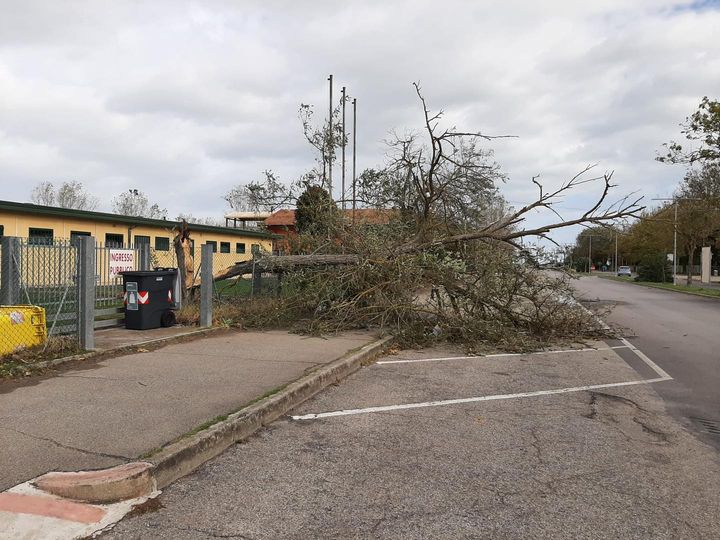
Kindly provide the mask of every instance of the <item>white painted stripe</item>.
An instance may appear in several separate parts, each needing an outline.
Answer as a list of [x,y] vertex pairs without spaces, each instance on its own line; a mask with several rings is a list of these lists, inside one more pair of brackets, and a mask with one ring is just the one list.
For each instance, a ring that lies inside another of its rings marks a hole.
[[561,394],[591,390],[647,384],[669,380],[666,376],[660,378],[582,386],[520,393],[495,395],[435,401],[396,405],[371,407],[359,409],[353,409],[311,414],[291,416],[292,420],[308,420],[332,417],[353,415],[411,409],[490,401]]
[[616,349],[628,348],[628,345],[620,346],[562,350],[541,351],[529,353],[503,353],[483,355],[433,358],[409,359],[391,360],[377,361],[377,365],[397,364],[408,363],[415,363],[472,359],[507,357],[537,355],[541,355],[582,352],[605,351]]
[[[625,338],[621,338],[620,341],[631,350],[663,379],[666,380],[672,380],[671,376],[656,364],[646,355],[641,351],[635,347]],[[598,316],[580,303],[572,297],[568,298],[583,309],[594,318],[606,330],[610,332],[612,331],[609,325]]]
[[630,343],[627,339],[621,337],[621,342],[625,344],[632,351],[662,378],[669,380],[673,378],[654,362],[650,358],[637,348]]

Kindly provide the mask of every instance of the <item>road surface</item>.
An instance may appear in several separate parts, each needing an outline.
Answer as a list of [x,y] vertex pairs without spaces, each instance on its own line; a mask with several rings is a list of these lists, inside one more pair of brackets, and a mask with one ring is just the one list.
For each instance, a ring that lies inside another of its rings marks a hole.
[[154,506],[129,518],[104,535],[104,540],[309,539],[381,538],[386,539],[546,539],[637,539],[716,538],[720,525],[720,453],[696,438],[668,414],[656,390],[669,381],[657,382],[658,373],[621,341],[593,344],[597,349],[486,357],[463,357],[463,350],[402,351],[365,368],[298,407],[294,411],[167,488]]
[[656,386],[656,391],[663,397],[670,412],[706,442],[720,449],[720,300],[655,289],[594,277],[582,277],[575,284],[579,299],[614,306],[605,318],[612,326],[619,327],[632,342],[671,375],[674,380]]

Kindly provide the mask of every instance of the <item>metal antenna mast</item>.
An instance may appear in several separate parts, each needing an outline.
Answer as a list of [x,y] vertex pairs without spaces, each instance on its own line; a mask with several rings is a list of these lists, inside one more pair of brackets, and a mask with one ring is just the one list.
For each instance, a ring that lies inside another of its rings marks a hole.
[[346,206],[346,180],[345,182],[346,174],[346,135],[345,137],[346,131],[345,127],[346,125],[346,109],[345,105],[346,99],[346,88],[344,85],[341,92],[342,94],[342,150],[341,195],[341,201],[342,209],[345,210]]
[[352,203],[353,215],[352,213],[353,225],[355,222],[356,198],[356,110],[357,100],[358,99],[354,98],[352,103],[353,107],[353,146],[352,153],[353,151],[352,168]]
[[328,122],[329,128],[328,140],[329,144],[328,155],[328,188],[331,199],[333,199],[332,172],[332,158],[334,149],[333,132],[333,76],[331,73],[328,78],[329,82],[329,118]]

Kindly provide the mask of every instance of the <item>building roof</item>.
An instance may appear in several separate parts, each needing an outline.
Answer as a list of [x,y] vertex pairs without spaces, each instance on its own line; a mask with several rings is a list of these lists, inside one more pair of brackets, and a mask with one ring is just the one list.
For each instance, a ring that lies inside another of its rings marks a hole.
[[[71,209],[0,200],[0,211],[5,211],[38,215],[80,219],[94,221],[129,224],[130,225],[142,225],[166,228],[171,228],[182,225],[180,221],[146,218],[101,212]],[[268,238],[274,238],[275,235],[266,231],[255,229],[247,229],[206,225],[202,224],[188,223],[188,227],[191,231],[208,232],[241,236]]]
[[[380,209],[364,208],[355,210],[355,218],[357,223],[376,225],[389,223],[393,216],[397,214],[397,211],[390,209]],[[296,221],[295,214],[295,210],[289,209],[281,209],[274,213],[268,218],[264,222],[266,226],[279,226],[294,227]],[[344,212],[346,219],[352,219],[353,209],[346,209]]]
[[271,216],[271,212],[251,212],[237,211],[233,211],[225,214],[225,219],[234,219],[246,221],[263,221]]
[[275,212],[270,216],[264,222],[266,226],[295,226],[295,210],[286,209],[282,209]]

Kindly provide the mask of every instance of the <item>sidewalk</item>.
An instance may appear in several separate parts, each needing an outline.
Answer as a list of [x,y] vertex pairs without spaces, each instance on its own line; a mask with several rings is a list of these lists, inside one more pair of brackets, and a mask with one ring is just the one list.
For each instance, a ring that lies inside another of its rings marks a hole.
[[366,332],[352,332],[326,339],[298,336],[281,331],[259,332],[237,332],[170,345],[155,351],[115,357],[63,372],[51,377],[9,382],[0,385],[0,491],[49,471],[102,468],[129,462],[197,428],[208,421],[231,412],[269,392],[300,377],[316,366],[330,362],[373,340],[375,336]]

